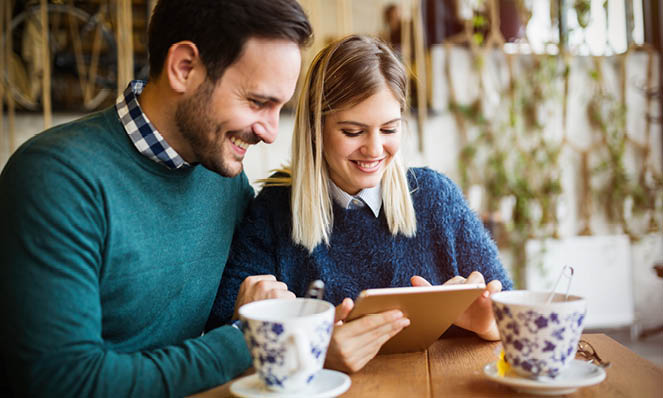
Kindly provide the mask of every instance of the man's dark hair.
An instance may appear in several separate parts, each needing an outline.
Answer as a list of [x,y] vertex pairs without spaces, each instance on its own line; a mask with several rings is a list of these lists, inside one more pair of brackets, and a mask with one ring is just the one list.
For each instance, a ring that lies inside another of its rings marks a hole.
[[150,76],[155,77],[161,74],[170,45],[187,39],[197,46],[201,60],[207,71],[207,77],[215,83],[222,75],[225,69],[238,59],[247,40],[251,38],[280,39],[289,40],[301,46],[306,45],[312,34],[312,29],[305,13],[296,0],[160,0],[156,6],[150,21],[148,41]]

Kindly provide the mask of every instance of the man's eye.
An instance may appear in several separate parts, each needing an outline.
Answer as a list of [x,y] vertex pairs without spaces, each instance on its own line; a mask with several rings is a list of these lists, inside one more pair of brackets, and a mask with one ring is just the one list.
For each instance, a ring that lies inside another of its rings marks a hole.
[[351,137],[355,137],[359,136],[362,132],[361,130],[357,131],[353,131],[344,129],[340,130],[347,136]]
[[386,134],[393,134],[397,132],[397,130],[395,129],[382,129],[381,131]]
[[255,99],[250,99],[250,101],[255,107],[262,108],[266,105],[266,103]]

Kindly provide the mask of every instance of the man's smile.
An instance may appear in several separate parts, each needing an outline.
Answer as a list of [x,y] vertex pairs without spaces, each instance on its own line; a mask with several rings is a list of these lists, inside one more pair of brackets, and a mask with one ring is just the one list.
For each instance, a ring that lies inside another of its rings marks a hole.
[[240,139],[236,137],[231,137],[230,140],[234,145],[246,151],[251,144]]

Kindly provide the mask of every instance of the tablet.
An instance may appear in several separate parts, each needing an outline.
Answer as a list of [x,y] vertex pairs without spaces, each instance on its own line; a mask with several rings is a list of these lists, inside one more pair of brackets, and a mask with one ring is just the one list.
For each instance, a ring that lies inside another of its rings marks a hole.
[[409,352],[425,350],[446,331],[456,319],[485,289],[485,284],[465,284],[441,285],[426,287],[404,287],[369,289],[362,291],[356,300],[355,305],[347,320],[353,320],[367,314],[378,313],[393,309],[400,309],[410,321],[410,325],[394,336],[382,346],[379,353],[384,354]]

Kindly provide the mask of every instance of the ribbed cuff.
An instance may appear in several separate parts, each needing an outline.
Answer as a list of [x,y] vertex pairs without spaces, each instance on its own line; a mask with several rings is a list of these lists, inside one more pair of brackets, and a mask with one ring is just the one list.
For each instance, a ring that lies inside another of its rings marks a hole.
[[216,355],[220,370],[223,376],[222,382],[224,383],[245,371],[251,364],[251,356],[244,339],[243,334],[238,328],[231,326],[224,326],[210,331],[203,336],[206,342]]

